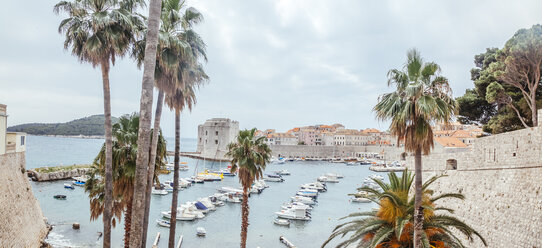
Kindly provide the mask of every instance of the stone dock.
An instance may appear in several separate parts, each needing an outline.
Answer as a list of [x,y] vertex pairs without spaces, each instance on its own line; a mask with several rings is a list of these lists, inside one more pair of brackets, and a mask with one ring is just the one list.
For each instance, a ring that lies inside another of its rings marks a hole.
[[[204,156],[200,153],[196,152],[181,152],[180,155],[182,157],[186,157],[196,159],[211,161],[218,162],[230,162],[231,160],[232,159],[222,157],[218,157]],[[168,151],[167,154],[169,156],[174,156],[174,152],[172,151]]]

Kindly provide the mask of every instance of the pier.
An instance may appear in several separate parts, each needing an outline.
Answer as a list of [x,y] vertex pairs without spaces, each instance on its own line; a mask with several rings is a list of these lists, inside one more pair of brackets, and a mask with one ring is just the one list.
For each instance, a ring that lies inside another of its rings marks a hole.
[[[196,152],[180,152],[180,156],[182,157],[186,157],[195,159],[199,159],[203,160],[204,159],[209,161],[220,162],[229,162],[232,160],[227,158],[208,157],[204,156],[200,153]],[[174,156],[174,151],[168,151],[167,154],[169,156]]]

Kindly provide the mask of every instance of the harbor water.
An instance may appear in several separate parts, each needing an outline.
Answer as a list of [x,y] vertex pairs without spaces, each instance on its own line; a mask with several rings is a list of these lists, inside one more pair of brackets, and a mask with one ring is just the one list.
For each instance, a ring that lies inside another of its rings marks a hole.
[[[282,235],[299,247],[319,247],[329,236],[336,225],[342,222],[338,219],[353,212],[367,211],[374,207],[374,203],[353,203],[347,194],[352,193],[360,186],[364,178],[375,173],[368,170],[368,165],[350,166],[340,163],[298,161],[282,164],[268,164],[267,172],[285,169],[292,173],[282,183],[268,182],[269,187],[260,194],[254,194],[249,198],[250,214],[247,247],[283,247],[278,238]],[[32,182],[33,191],[49,223],[54,226],[47,240],[53,247],[100,247],[102,241],[99,235],[103,228],[101,218],[90,221],[89,200],[83,188],[77,187],[73,190],[63,188],[63,184],[71,180],[63,180],[51,182]],[[240,242],[241,205],[237,203],[226,203],[226,205],[206,214],[205,218],[193,221],[178,221],[176,239],[183,234],[183,247],[238,247]],[[101,139],[88,139],[27,136],[27,168],[49,166],[91,163],[103,143]],[[280,211],[281,205],[288,202],[302,184],[316,181],[317,177],[330,172],[345,175],[339,183],[328,183],[328,191],[319,195],[317,204],[312,211],[312,221],[292,221],[290,227],[274,225],[273,221],[276,217],[275,212]],[[157,233],[162,233],[158,247],[167,247],[169,229],[157,225],[156,220],[161,218],[160,212],[168,210],[171,204],[171,193],[164,196],[152,195],[147,246],[150,247]],[[239,187],[238,177],[226,177],[220,182],[206,182],[202,184],[196,184],[179,192],[179,204],[217,193],[217,189],[223,186]],[[184,158],[180,158],[182,162],[186,162],[191,170],[179,172],[181,177],[193,176],[196,165],[200,171],[206,168],[211,170],[225,168],[228,164]],[[123,247],[123,222],[118,220],[112,232],[112,247]],[[195,151],[196,139],[181,139],[181,151]],[[196,227],[204,227],[207,232],[206,237],[197,237]],[[172,180],[173,174],[159,176],[161,181]],[[53,199],[54,194],[63,194],[67,196],[66,200]],[[73,230],[71,225],[74,221],[81,224],[80,230]],[[168,150],[173,150],[173,140],[168,138]],[[338,242],[332,242],[331,247]]]

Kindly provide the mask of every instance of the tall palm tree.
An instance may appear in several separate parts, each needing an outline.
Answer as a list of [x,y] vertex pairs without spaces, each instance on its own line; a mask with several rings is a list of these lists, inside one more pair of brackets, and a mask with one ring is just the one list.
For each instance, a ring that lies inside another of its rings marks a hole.
[[[114,198],[113,205],[113,226],[116,222],[115,217],[120,219],[124,213],[124,224],[125,228],[124,245],[128,248],[130,237],[131,221],[132,201],[134,185],[134,181],[136,154],[137,135],[139,122],[139,117],[135,114],[129,116],[122,116],[119,120],[113,127],[113,134],[114,138],[113,143],[113,194]],[[105,155],[105,144],[95,159],[93,164],[89,173],[89,179],[85,185],[85,191],[89,192],[91,216],[92,220],[96,219],[103,213],[104,209],[103,199],[104,195],[104,183],[102,179],[104,175]],[[158,169],[157,172],[164,168],[167,155],[165,140],[160,133],[159,137],[158,154],[155,163]],[[159,179],[156,174],[155,180]]]
[[[393,248],[398,247],[413,248],[414,197],[409,194],[413,180],[411,172],[405,171],[400,178],[393,172],[388,174],[390,184],[377,179],[373,179],[379,186],[378,190],[366,186],[357,190],[368,193],[373,201],[380,205],[377,211],[353,213],[341,219],[359,217],[337,226],[331,235],[321,247],[325,247],[332,240],[340,236],[344,237],[352,232],[350,237],[340,243],[335,247],[350,247]],[[475,235],[487,246],[486,242],[480,234],[462,221],[450,215],[439,213],[446,212],[453,214],[454,210],[436,205],[437,201],[448,198],[464,200],[464,195],[456,193],[449,193],[433,196],[433,191],[427,188],[441,176],[434,176],[422,185],[424,211],[423,212],[424,217],[421,246],[425,248],[437,248],[456,247],[465,248],[463,244],[456,236],[457,232],[464,235],[471,241]]]
[[379,96],[379,101],[374,108],[377,118],[381,120],[391,120],[390,129],[391,134],[397,137],[399,141],[404,141],[406,152],[413,152],[415,156],[415,194],[414,243],[416,248],[421,247],[423,218],[422,193],[422,154],[428,154],[433,147],[433,132],[431,126],[436,122],[449,123],[457,108],[447,79],[439,75],[440,67],[434,62],[425,63],[417,50],[413,49],[407,52],[407,62],[402,70],[393,69],[388,72],[388,85],[396,87],[396,91]]
[[130,11],[142,4],[142,1],[134,1],[126,2],[114,0],[73,0],[71,1],[61,1],[53,7],[56,14],[62,12],[67,13],[69,17],[61,21],[58,29],[59,33],[65,34],[64,48],[68,50],[82,62],[88,62],[94,67],[100,66],[102,77],[104,104],[105,130],[105,182],[105,210],[103,216],[104,232],[103,247],[110,247],[112,195],[112,131],[110,93],[109,71],[117,56],[122,56],[127,50],[135,35],[142,18]]
[[240,131],[235,142],[228,144],[228,151],[225,155],[232,158],[231,165],[232,163],[231,171],[232,173],[238,171],[239,180],[243,188],[242,215],[241,238],[240,248],[245,248],[246,244],[248,228],[249,205],[248,204],[249,189],[255,180],[259,180],[263,175],[266,165],[269,161],[271,156],[271,149],[264,143],[265,137],[255,138],[256,127],[252,129]]
[[[203,16],[194,8],[184,8],[184,1],[174,0],[163,0],[161,22],[156,65],[155,74],[155,85],[159,92],[158,96],[154,122],[154,129],[159,128],[160,124],[164,96],[164,92],[171,93],[182,84],[177,76],[179,68],[179,64],[182,60],[186,64],[193,64],[201,58],[205,61],[207,60],[205,49],[205,45],[197,33],[193,32],[192,27],[203,20]],[[155,154],[151,153],[147,183],[147,189],[145,198],[146,204],[145,209],[143,237],[142,244],[145,246],[150,206],[150,198],[152,185],[153,163]],[[145,46],[145,36],[135,44],[132,54],[140,66],[143,61]],[[151,149],[156,150],[156,137],[151,138]],[[201,81],[206,81],[208,78],[203,71]]]
[[143,225],[145,213],[145,201],[149,161],[150,154],[146,153],[150,148],[150,136],[151,132],[150,124],[152,117],[153,88],[156,59],[161,8],[161,0],[150,0],[148,22],[147,26],[144,62],[141,97],[140,100],[140,112],[139,135],[137,147],[138,147],[135,176],[136,180],[134,192],[132,220],[134,221],[134,227],[131,231],[130,247],[141,247],[143,238]]

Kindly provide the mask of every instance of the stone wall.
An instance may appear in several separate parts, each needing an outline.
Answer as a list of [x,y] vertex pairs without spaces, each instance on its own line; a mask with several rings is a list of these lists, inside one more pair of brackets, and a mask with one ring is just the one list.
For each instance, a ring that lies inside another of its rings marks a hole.
[[78,168],[76,169],[64,171],[59,171],[47,173],[41,173],[31,170],[29,170],[28,175],[32,177],[37,181],[48,181],[59,180],[68,179],[81,176],[86,175],[89,170],[90,172],[90,168]]
[[[488,247],[515,247],[542,248],[542,127],[535,127],[477,139],[471,149],[462,150],[446,149],[438,151],[422,158],[424,180],[435,174],[447,174],[448,176],[440,179],[431,187],[438,193],[446,193],[459,192],[465,195],[465,201],[453,200],[442,201],[441,204],[456,210],[455,215],[479,231],[488,242]],[[407,163],[410,170],[414,168],[413,157],[407,157]],[[476,239],[474,243],[467,243],[466,247],[483,247]]]
[[297,145],[272,145],[270,146],[273,156],[278,157],[280,156],[285,157],[317,157],[322,158],[345,157],[362,157],[363,154],[370,153],[377,153],[382,156],[387,160],[400,160],[400,156],[404,149],[403,147],[387,146],[319,146]]
[[33,194],[32,189],[25,172],[25,152],[9,153],[0,156],[0,219],[2,222],[0,225],[0,247],[40,247],[41,241],[47,236],[48,231],[38,202]]

